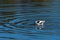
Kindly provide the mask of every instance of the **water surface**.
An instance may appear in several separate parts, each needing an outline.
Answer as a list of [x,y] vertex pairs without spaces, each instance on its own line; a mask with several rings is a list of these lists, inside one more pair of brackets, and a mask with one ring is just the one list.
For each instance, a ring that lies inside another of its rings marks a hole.
[[[54,0],[47,2],[36,2],[26,1],[28,2],[24,1],[21,2],[18,0],[17,3],[12,1],[11,4],[9,1],[9,3],[5,1],[2,5],[2,0],[0,3],[0,40],[59,40],[60,38],[60,30],[59,32],[60,28],[60,10],[59,12],[60,8],[59,9],[60,5],[60,0]],[[35,24],[36,19],[37,20],[45,20],[46,21],[44,25],[46,25],[44,27],[46,28],[39,30],[41,29],[36,29],[34,28],[38,26]]]

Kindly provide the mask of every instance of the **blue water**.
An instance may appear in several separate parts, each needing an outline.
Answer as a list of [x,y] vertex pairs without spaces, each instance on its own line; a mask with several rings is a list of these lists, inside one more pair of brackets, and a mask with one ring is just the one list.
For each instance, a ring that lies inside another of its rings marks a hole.
[[[41,3],[44,5],[37,5],[35,4],[39,4],[34,2],[29,2],[29,3],[22,5],[24,4],[18,4],[20,3],[14,4],[0,4],[0,40],[60,40],[60,0],[53,0],[49,2],[47,2]],[[44,25],[44,29],[40,29],[42,30],[39,29],[36,29],[34,28],[38,26],[35,24],[36,19],[37,20],[45,20],[46,21]]]

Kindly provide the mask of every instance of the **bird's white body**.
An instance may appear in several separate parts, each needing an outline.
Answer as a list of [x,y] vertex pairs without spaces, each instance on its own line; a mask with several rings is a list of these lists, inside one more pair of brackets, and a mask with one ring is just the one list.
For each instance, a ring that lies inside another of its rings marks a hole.
[[39,20],[35,22],[39,27],[40,29],[43,28],[45,27],[43,27],[45,22],[44,20]]

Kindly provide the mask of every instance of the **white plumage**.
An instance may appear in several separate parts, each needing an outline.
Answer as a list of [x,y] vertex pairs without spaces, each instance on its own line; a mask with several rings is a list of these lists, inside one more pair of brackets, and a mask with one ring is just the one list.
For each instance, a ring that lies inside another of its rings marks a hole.
[[40,29],[45,27],[42,26],[44,26],[45,20],[39,20],[35,22],[39,27]]

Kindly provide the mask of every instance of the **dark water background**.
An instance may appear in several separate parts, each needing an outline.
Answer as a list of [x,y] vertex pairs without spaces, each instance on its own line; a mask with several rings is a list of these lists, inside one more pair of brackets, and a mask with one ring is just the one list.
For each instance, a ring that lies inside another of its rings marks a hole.
[[[0,40],[60,40],[60,0],[52,0],[48,2],[42,2],[36,3],[38,2],[32,2],[28,1],[28,3],[22,3],[18,1],[16,4],[7,4],[1,3],[4,1],[0,1]],[[37,29],[34,28],[38,26],[35,24],[36,19],[37,20],[45,20],[46,21],[45,24],[44,28],[45,26],[45,28],[41,30]]]

